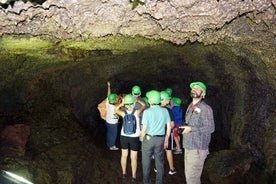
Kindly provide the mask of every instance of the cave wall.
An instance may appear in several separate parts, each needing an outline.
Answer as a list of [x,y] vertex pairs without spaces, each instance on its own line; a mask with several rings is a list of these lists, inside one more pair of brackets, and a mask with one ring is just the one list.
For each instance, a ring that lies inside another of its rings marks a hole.
[[[33,151],[39,155],[45,150],[65,141],[75,128],[74,120],[87,129],[95,129],[93,136],[102,132],[94,128],[99,125],[99,116],[96,109],[97,103],[106,96],[105,81],[111,78],[115,92],[126,92],[131,85],[141,84],[145,91],[153,88],[162,89],[169,86],[175,89],[175,94],[184,99],[184,104],[189,102],[187,83],[194,80],[202,80],[207,83],[210,96],[206,99],[215,110],[216,128],[212,149],[219,153],[211,157],[208,166],[212,181],[222,177],[221,182],[234,180],[243,183],[238,177],[249,178],[261,171],[257,177],[265,181],[274,179],[275,171],[275,109],[274,105],[276,84],[275,65],[275,0],[248,0],[218,1],[202,0],[147,1],[143,3],[133,4],[138,1],[80,0],[48,0],[41,5],[28,2],[16,1],[13,5],[6,8],[0,7],[0,18],[1,78],[5,79],[1,83],[1,111],[25,117],[38,133],[31,136],[29,144]],[[62,135],[57,139],[43,139],[48,135],[55,137]],[[111,39],[122,34],[126,39]],[[168,41],[177,45],[168,45],[160,40]],[[137,35],[148,39],[135,40]],[[2,118],[2,129],[7,121]],[[216,168],[221,168],[225,173],[219,173]],[[60,126],[55,126],[61,121],[65,123]],[[99,38],[104,44],[96,43]],[[40,132],[46,126],[48,131]],[[172,73],[175,75],[164,75],[164,73]],[[238,161],[232,165],[233,158]],[[73,42],[64,43],[65,39]],[[202,45],[197,47],[199,41]]]

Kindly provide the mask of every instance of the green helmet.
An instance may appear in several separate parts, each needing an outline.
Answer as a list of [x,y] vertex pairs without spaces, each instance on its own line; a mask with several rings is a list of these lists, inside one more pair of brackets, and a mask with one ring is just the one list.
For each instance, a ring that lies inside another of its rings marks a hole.
[[161,96],[159,91],[153,90],[152,90],[148,92],[147,91],[146,96],[148,99],[149,104],[155,105],[160,104],[161,100]]
[[135,102],[135,100],[133,96],[134,95],[128,94],[124,96],[124,104],[134,104]]
[[171,96],[167,93],[169,92],[163,91],[160,92],[161,97],[161,101],[169,99],[171,99]]
[[137,85],[136,85],[132,87],[132,94],[135,95],[140,95],[141,94],[141,90],[139,86]]
[[147,106],[149,105],[148,100],[148,98],[146,97],[142,97],[143,101],[145,102]]
[[109,104],[110,103],[114,103],[116,99],[118,96],[117,94],[113,93],[111,93],[108,97]]
[[182,102],[182,100],[181,99],[177,97],[173,97],[173,101],[176,107],[177,106],[181,106]]
[[195,85],[198,85],[202,90],[204,94],[203,97],[206,95],[206,89],[207,89],[205,84],[201,82],[197,81],[198,82],[192,82],[190,85],[191,90]]
[[166,91],[171,97],[172,93],[172,88],[166,88],[165,92]]

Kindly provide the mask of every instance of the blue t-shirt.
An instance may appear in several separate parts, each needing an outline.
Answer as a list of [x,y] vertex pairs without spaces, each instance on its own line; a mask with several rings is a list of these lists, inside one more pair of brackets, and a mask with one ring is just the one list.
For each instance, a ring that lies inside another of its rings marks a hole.
[[166,124],[170,122],[170,117],[167,109],[162,107],[158,105],[155,105],[143,111],[142,124],[146,126],[146,133],[150,135],[165,135],[165,128]]

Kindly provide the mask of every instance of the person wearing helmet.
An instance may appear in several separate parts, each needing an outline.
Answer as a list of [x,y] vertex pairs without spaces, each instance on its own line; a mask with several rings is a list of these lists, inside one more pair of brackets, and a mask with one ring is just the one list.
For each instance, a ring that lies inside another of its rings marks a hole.
[[182,105],[182,101],[181,99],[177,97],[173,97],[173,98],[172,102],[173,100],[174,106],[173,105],[172,110],[175,120],[175,124],[173,132],[174,139],[176,146],[176,151],[175,149],[174,154],[182,154],[182,149],[180,145],[180,135],[178,134],[178,130],[179,128],[182,124],[183,114],[183,110],[181,106]]
[[[171,109],[173,108],[174,104],[173,100],[172,99],[171,97],[170,102],[165,106]],[[172,97],[173,90],[171,90],[173,89],[169,87],[164,90]]]
[[213,115],[213,111],[211,107],[202,100],[206,94],[206,85],[202,82],[192,82],[190,85],[191,90],[190,95],[192,99],[192,103],[188,107],[185,116],[185,125],[179,128],[184,129],[182,133],[183,137],[183,148],[185,149],[184,158],[185,170],[186,184],[192,184],[196,183],[200,184],[201,182],[200,180],[204,164],[206,158],[209,153],[209,144],[211,140],[211,134],[214,132],[215,128]]
[[[166,155],[169,167],[169,169],[170,169],[168,173],[169,175],[173,175],[177,173],[176,172],[174,165],[173,158],[173,152],[172,154],[173,146],[173,135],[171,131],[168,142],[168,147],[166,149]],[[170,125],[173,130],[174,127],[174,116],[171,109],[166,106],[170,103],[171,98],[170,94],[165,91],[161,91],[160,93],[161,97],[161,107],[163,107],[167,109],[169,113],[170,117]]]
[[171,130],[171,126],[170,124],[171,120],[168,111],[164,108],[160,106],[161,101],[161,97],[160,92],[155,90],[152,90],[146,93],[150,107],[144,110],[142,118],[142,125],[143,125],[140,137],[140,139],[142,142],[142,158],[143,180],[143,184],[150,184],[151,182],[150,176],[151,166],[151,161],[153,154],[155,159],[155,167],[157,171],[156,176],[156,183],[164,183],[164,148],[168,148],[168,139],[170,135]]
[[133,96],[134,96],[136,101],[135,106],[135,107],[133,108],[138,109],[142,106],[142,104],[138,102],[137,98],[138,99],[139,97],[141,103],[141,100],[143,102],[144,102],[141,96],[141,89],[138,85],[134,85],[132,88],[132,91],[131,92]]
[[106,136],[107,146],[108,146],[110,150],[118,150],[118,149],[115,145],[117,137],[118,124],[119,118],[117,114],[115,112],[115,102],[118,96],[117,94],[113,93],[111,93],[110,85],[110,81],[107,82],[108,89],[107,87],[107,91],[106,110],[106,125],[107,131]]
[[124,117],[128,114],[132,114],[132,112],[136,119],[136,128],[135,133],[126,133],[124,129],[124,125],[122,126],[121,131],[120,137],[121,149],[121,161],[122,175],[122,179],[126,179],[127,177],[126,171],[127,167],[127,163],[128,153],[130,149],[130,154],[132,173],[132,182],[136,182],[137,180],[136,174],[137,168],[137,160],[138,152],[140,148],[140,144],[139,139],[141,129],[140,124],[140,115],[146,107],[145,103],[141,102],[141,100],[137,99],[138,103],[141,103],[141,108],[137,109],[138,110],[134,109],[135,104],[136,100],[132,94],[128,94],[124,96],[122,103],[121,103],[115,108],[115,112],[124,119],[122,120],[125,121]]

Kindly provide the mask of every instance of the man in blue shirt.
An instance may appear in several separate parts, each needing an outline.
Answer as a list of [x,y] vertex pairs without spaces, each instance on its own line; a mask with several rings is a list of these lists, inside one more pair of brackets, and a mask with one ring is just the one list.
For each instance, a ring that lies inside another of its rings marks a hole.
[[215,128],[212,108],[203,101],[206,94],[206,87],[204,83],[200,82],[194,82],[190,84],[191,92],[192,102],[189,106],[186,112],[185,119],[185,123],[188,124],[180,128],[184,128],[183,135],[183,147],[185,150],[184,158],[185,170],[186,184],[199,184],[201,183],[200,179],[204,164],[206,158],[209,153],[209,144],[211,139],[211,135],[214,131]]
[[168,111],[164,108],[160,106],[161,98],[160,91],[152,90],[146,93],[150,106],[148,109],[144,110],[142,118],[142,129],[140,139],[142,142],[142,157],[143,179],[143,184],[150,184],[151,182],[150,176],[152,155],[154,155],[155,161],[155,167],[157,171],[156,178],[156,184],[163,184],[164,172],[164,148],[168,148],[168,139],[170,135],[171,129],[170,123],[171,121]]

